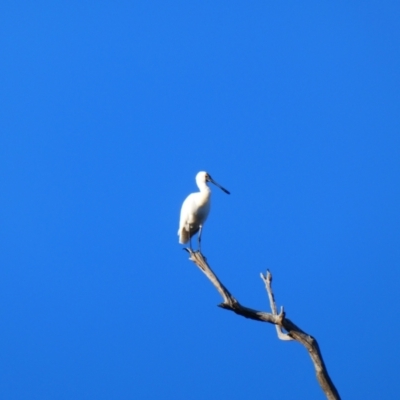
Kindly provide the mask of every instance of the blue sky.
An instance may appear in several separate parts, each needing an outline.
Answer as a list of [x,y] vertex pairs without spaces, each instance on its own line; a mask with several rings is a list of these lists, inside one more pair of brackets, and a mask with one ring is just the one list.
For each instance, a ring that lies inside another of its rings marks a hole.
[[269,268],[274,275],[274,289],[278,305],[284,305],[289,318],[319,341],[328,370],[343,399],[393,399],[399,391],[400,351],[396,334],[400,326],[395,314],[399,304],[400,220],[400,138],[399,134],[400,6],[396,1],[299,2],[179,1],[96,2],[4,1],[0,7],[0,185],[0,322],[0,398],[5,399],[324,399],[306,351],[298,344],[278,341],[273,326],[249,321],[216,307],[221,298],[182,250],[176,237],[180,207],[187,194],[196,190],[194,176],[204,169],[232,193],[229,197],[214,187],[212,211],[203,231],[203,250],[215,272],[243,305],[269,311],[268,300],[259,274]]

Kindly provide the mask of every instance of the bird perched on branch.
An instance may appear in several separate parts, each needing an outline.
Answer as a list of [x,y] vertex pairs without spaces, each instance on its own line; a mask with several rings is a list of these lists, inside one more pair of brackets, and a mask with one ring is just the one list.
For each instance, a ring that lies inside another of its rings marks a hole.
[[198,245],[200,251],[201,234],[203,225],[207,218],[210,210],[210,201],[211,191],[206,182],[211,182],[227,194],[231,193],[221,186],[216,181],[215,182],[207,172],[201,171],[196,176],[196,183],[200,191],[199,192],[191,193],[185,200],[182,205],[180,216],[180,221],[178,233],[179,239],[179,243],[184,244],[190,241],[190,248],[192,248],[191,241],[192,236],[199,232],[198,237]]

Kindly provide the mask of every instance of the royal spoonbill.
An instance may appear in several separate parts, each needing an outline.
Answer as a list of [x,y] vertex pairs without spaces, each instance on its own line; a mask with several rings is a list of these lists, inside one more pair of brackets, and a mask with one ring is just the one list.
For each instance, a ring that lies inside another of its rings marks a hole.
[[215,182],[207,172],[201,171],[196,176],[196,183],[200,191],[199,192],[191,193],[185,200],[182,205],[180,216],[180,221],[178,233],[179,239],[179,243],[184,244],[190,241],[190,248],[192,248],[191,243],[191,237],[198,232],[198,245],[200,251],[201,234],[203,225],[207,218],[210,210],[210,201],[211,191],[206,182],[211,182],[229,195],[231,193],[221,186],[216,181]]

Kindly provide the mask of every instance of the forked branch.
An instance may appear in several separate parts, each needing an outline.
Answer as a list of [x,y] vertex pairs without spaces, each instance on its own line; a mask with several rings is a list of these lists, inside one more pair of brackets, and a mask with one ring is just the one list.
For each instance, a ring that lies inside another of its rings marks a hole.
[[[307,350],[313,363],[315,370],[317,379],[328,400],[340,400],[340,396],[329,375],[325,365],[316,339],[306,333],[287,318],[282,306],[280,313],[278,315],[276,305],[271,285],[272,281],[272,275],[268,270],[266,275],[260,274],[265,285],[268,295],[272,313],[255,310],[241,305],[238,301],[221,282],[212,270],[207,261],[200,251],[193,251],[190,249],[186,249],[190,255],[189,259],[195,263],[211,282],[220,294],[223,300],[219,307],[232,311],[241,316],[262,322],[267,322],[275,325],[279,339],[284,340],[295,340],[301,343]],[[283,330],[288,332],[284,334]]]

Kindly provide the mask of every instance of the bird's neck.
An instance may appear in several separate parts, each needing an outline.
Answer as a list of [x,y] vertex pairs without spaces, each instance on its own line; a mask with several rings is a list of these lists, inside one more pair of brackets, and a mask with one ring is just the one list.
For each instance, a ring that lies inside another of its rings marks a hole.
[[198,184],[199,189],[201,193],[208,194],[208,196],[211,192],[210,188],[208,186],[205,182],[201,182],[203,183]]

